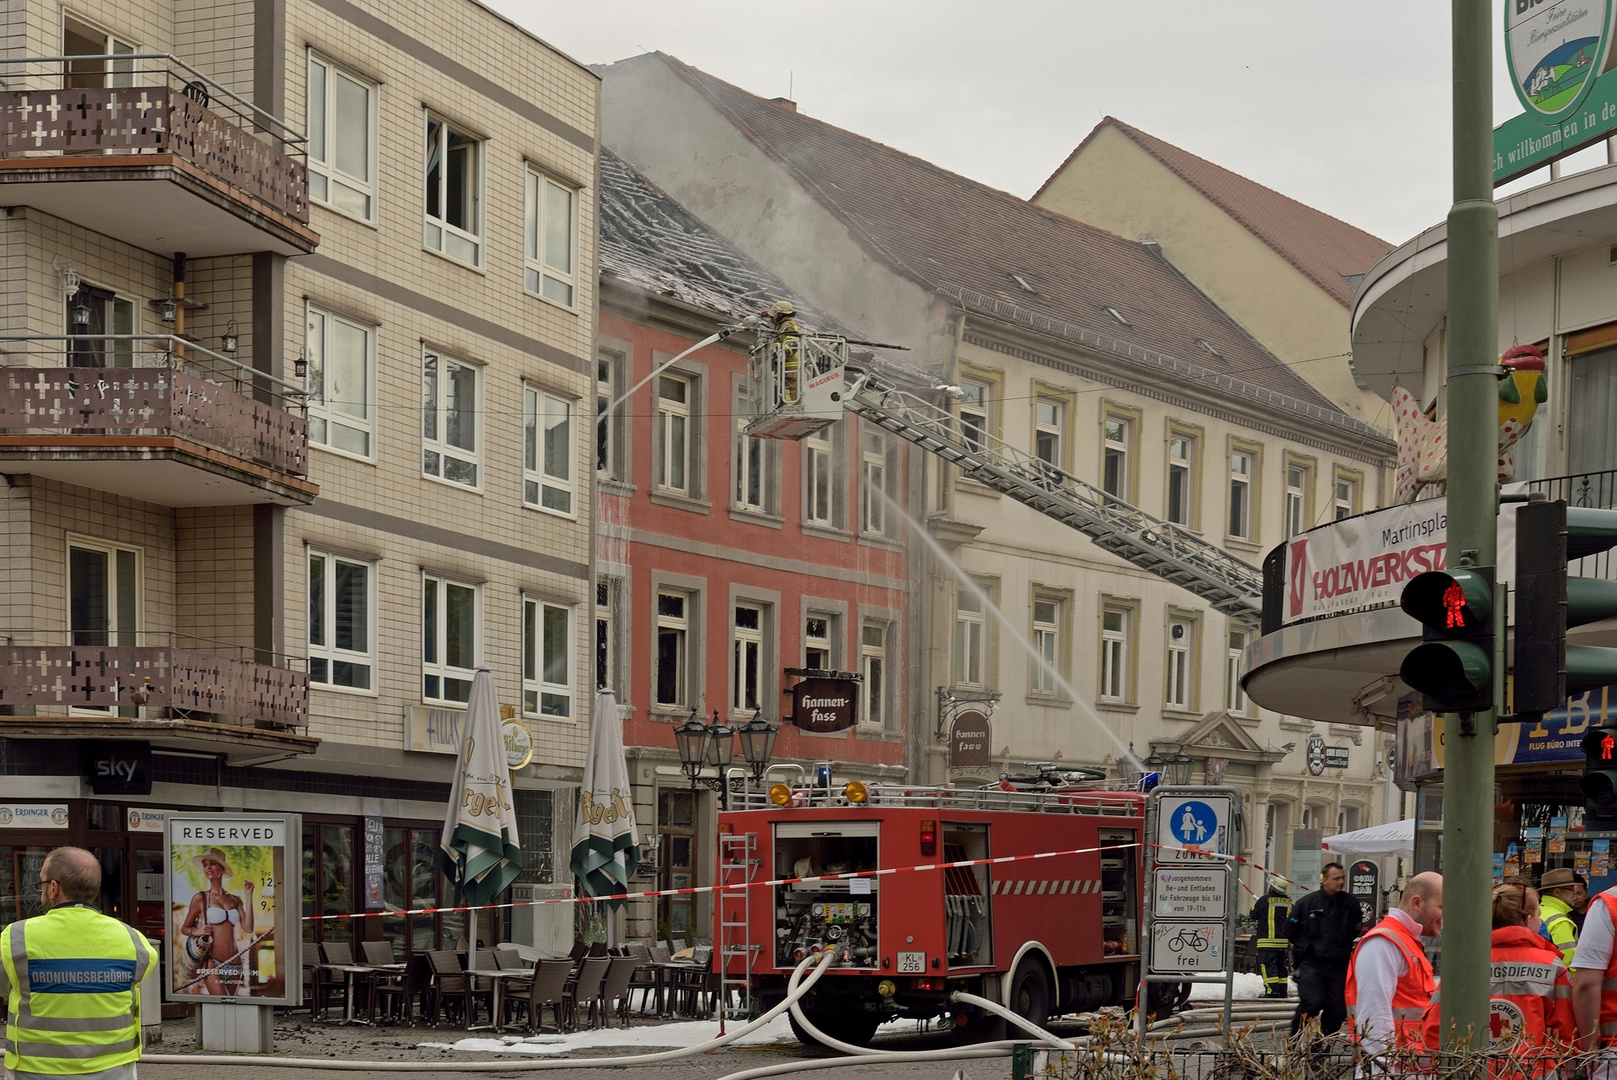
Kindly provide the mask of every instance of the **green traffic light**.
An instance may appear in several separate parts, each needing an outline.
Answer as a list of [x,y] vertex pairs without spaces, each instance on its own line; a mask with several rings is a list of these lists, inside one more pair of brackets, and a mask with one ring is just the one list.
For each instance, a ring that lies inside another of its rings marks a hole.
[[1492,673],[1491,651],[1472,641],[1432,641],[1419,646],[1406,655],[1400,669],[1400,675],[1405,684],[1450,709],[1461,710],[1472,706],[1473,702],[1488,695],[1491,689]]

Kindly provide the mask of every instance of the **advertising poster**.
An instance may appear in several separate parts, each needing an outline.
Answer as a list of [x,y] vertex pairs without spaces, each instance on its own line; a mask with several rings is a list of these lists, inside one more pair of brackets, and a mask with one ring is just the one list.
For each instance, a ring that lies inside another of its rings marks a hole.
[[1529,827],[1523,829],[1524,849],[1524,862],[1529,865],[1542,863],[1542,846],[1544,831],[1542,827]]
[[1590,875],[1590,855],[1588,851],[1579,851],[1574,854],[1574,873],[1582,877],[1587,881]]
[[1548,837],[1547,854],[1564,854],[1566,850],[1567,819],[1563,817],[1552,817]]
[[228,997],[266,1004],[297,1005],[301,1000],[300,893],[295,876],[300,866],[301,820],[299,814],[180,814],[170,813],[167,823],[166,880],[169,949],[166,1000],[202,1002]]
[[1496,852],[1492,856],[1492,877],[1495,885],[1501,884],[1504,876],[1504,854]]
[[1591,848],[1589,874],[1591,878],[1603,878],[1609,876],[1611,872],[1610,839],[1597,839],[1592,841]]
[[1512,842],[1507,845],[1504,862],[1504,877],[1514,877],[1519,875],[1521,871],[1521,861],[1517,844]]

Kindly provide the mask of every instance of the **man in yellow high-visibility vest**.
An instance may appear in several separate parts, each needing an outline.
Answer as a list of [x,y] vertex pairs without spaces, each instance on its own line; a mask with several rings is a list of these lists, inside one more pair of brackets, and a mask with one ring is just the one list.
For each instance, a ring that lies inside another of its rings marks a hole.
[[101,869],[93,854],[81,848],[63,847],[52,850],[44,859],[37,884],[45,914],[12,923],[0,932],[0,985],[8,1003],[4,1061],[7,1080],[42,1080],[67,1076],[105,1080],[134,1080],[141,1051],[140,980],[156,959],[156,950],[137,930],[99,912],[93,905],[100,897]]

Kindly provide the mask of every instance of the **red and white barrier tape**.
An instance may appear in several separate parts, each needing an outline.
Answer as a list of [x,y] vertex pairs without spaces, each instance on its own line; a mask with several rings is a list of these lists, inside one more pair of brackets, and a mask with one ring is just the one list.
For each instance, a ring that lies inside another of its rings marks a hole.
[[[605,901],[646,899],[664,896],[690,895],[728,890],[736,892],[744,888],[772,887],[791,884],[873,878],[908,873],[1005,864],[1137,848],[1159,846],[1136,843],[1129,843],[1056,851],[957,861],[864,871],[778,879],[721,885],[710,885],[587,896],[577,896],[490,904],[379,910],[353,913],[303,916],[302,921],[333,921],[351,919],[493,910],[562,904],[593,903]],[[1205,858],[1245,864],[1268,874],[1268,869],[1250,860],[1238,856],[1207,853]],[[1242,888],[1255,897],[1254,893],[1242,882]]]

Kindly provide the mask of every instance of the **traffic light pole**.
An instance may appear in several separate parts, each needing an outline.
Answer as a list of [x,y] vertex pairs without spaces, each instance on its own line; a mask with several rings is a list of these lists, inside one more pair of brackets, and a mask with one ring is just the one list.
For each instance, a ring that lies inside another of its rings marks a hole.
[[[1447,352],[1448,481],[1447,566],[1494,567],[1496,554],[1497,484],[1497,390],[1498,220],[1492,185],[1492,36],[1495,30],[1494,6],[1477,0],[1452,0],[1453,116],[1453,205],[1448,216],[1447,245],[1448,301]],[[1441,1021],[1446,1046],[1475,1037],[1486,1040],[1489,1030],[1490,958],[1495,710],[1445,715],[1444,821],[1442,863],[1444,882]],[[1495,602],[1495,704],[1502,700],[1504,603]]]

